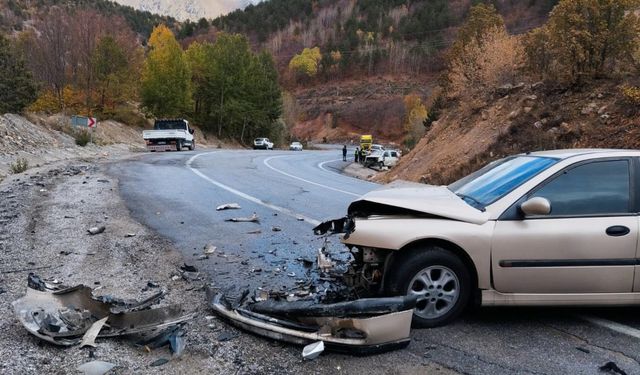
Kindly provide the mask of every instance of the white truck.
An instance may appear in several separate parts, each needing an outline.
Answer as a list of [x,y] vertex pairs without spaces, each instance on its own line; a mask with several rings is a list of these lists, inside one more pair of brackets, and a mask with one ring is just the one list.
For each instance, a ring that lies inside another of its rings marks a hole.
[[195,149],[194,129],[189,126],[189,121],[182,119],[159,119],[154,122],[154,130],[143,130],[143,136],[148,150],[152,152],[159,151],[180,151],[185,147],[191,150]]

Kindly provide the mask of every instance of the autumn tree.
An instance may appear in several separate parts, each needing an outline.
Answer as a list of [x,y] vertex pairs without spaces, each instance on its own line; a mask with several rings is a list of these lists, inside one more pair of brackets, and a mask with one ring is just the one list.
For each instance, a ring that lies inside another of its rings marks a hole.
[[132,97],[135,90],[136,78],[138,74],[136,61],[129,61],[127,54],[112,36],[106,35],[100,39],[92,54],[92,60],[93,75],[95,78],[95,86],[99,94],[99,99],[100,109],[104,109],[106,104],[120,102]]
[[489,96],[501,85],[513,83],[521,68],[523,60],[523,51],[518,37],[509,35],[506,30],[503,20],[492,5],[479,4],[471,8],[470,16],[460,30],[450,55],[447,77],[447,96],[463,99],[468,105],[475,106],[482,105]]
[[141,81],[141,99],[144,108],[157,117],[183,117],[189,111],[191,103],[191,73],[183,52],[173,33],[165,25],[160,25],[155,28],[150,37],[148,44],[149,50],[144,64]]
[[480,3],[470,8],[469,15],[466,21],[458,31],[455,41],[451,49],[451,58],[454,59],[461,54],[463,49],[470,43],[480,44],[485,35],[491,30],[505,30],[505,25],[503,19],[492,4],[488,4]]
[[429,115],[426,107],[422,101],[421,97],[416,94],[410,94],[405,96],[403,100],[404,101],[405,113],[403,124],[406,135],[404,143],[409,148],[413,148],[418,141],[423,136],[425,128],[423,124]]
[[47,88],[54,94],[59,109],[64,109],[64,100],[63,96],[65,87],[69,84],[69,77],[68,73],[70,69],[69,52],[72,48],[70,24],[71,20],[67,13],[57,7],[51,7],[46,17],[41,17],[37,22],[38,33],[27,33],[24,38],[25,54],[30,68],[37,80],[44,83]]
[[296,54],[289,62],[289,69],[295,73],[299,77],[311,78],[317,76],[320,61],[322,60],[322,56],[319,47],[313,48],[305,48],[300,54]]
[[25,66],[24,60],[15,50],[13,46],[7,38],[0,34],[0,114],[11,112],[19,112],[35,100],[37,91],[36,85],[30,72]]
[[457,56],[450,61],[448,75],[449,86],[448,93],[450,97],[459,97],[465,99],[478,100],[480,105],[501,86],[508,84],[513,84],[520,72],[524,61],[524,54],[522,45],[517,36],[511,36],[503,29],[495,28],[488,31],[482,36],[477,39],[473,39],[462,48]]
[[529,33],[526,42],[526,49],[529,69],[549,79],[568,84],[580,83],[585,77],[595,77],[604,75],[637,48],[638,35],[640,31],[640,20],[635,11],[640,4],[639,0],[562,0],[553,10],[546,25]]

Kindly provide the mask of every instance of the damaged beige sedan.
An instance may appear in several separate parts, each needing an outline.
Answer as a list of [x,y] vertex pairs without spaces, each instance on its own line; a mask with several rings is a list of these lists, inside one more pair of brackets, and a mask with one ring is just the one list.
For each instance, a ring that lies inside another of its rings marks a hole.
[[469,304],[478,303],[485,306],[514,305],[640,305],[640,277],[635,276],[640,263],[637,253],[640,204],[640,151],[608,150],[559,150],[518,155],[499,160],[448,186],[409,185],[371,192],[351,204],[346,218],[321,224],[315,231],[344,233],[342,241],[349,247],[354,258],[346,277],[351,285],[378,295],[412,295],[418,297],[413,322],[426,328],[451,323]]

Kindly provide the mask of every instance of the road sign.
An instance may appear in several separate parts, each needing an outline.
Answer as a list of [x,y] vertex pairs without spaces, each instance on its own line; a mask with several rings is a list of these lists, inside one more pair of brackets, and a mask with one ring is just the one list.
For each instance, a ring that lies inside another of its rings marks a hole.
[[97,119],[92,117],[76,116],[72,116],[71,121],[72,125],[74,126],[81,127],[96,128],[97,126]]

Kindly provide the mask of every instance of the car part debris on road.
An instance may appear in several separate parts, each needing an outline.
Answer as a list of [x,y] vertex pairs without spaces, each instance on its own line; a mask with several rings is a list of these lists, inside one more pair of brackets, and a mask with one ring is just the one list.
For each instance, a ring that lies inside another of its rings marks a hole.
[[228,203],[230,204],[225,204],[221,205],[216,208],[217,211],[233,209],[241,209],[241,207],[239,204],[235,203]]
[[379,353],[406,347],[409,343],[411,322],[416,299],[410,296],[386,298],[364,299],[333,304],[318,304],[313,301],[279,302],[270,300],[242,305],[243,297],[233,305],[222,294],[209,291],[209,295],[211,306],[217,314],[235,326],[262,336],[294,344],[305,345],[322,340],[329,350],[351,354],[363,355]]
[[212,244],[208,243],[210,244],[205,245],[203,250],[204,254],[209,255],[215,253],[215,252],[217,249],[217,247]]
[[81,365],[77,367],[78,371],[85,375],[101,375],[105,374],[115,367],[116,365],[108,362],[100,361],[91,361],[93,362],[88,362]]
[[304,347],[302,353],[303,359],[308,360],[313,360],[317,358],[324,350],[324,343],[323,341],[319,341],[308,345]]
[[93,227],[87,230],[87,232],[91,235],[96,235],[102,233],[106,230],[106,228],[105,226],[102,226],[98,227]]
[[43,340],[56,345],[69,346],[78,344],[95,345],[94,341],[96,337],[115,337],[148,332],[178,325],[194,317],[195,313],[187,313],[180,305],[174,305],[155,308],[150,307],[164,296],[164,292],[157,293],[146,300],[135,302],[125,301],[108,296],[94,296],[91,288],[81,285],[70,287],[46,283],[36,275],[29,274],[27,294],[13,303],[14,310],[19,320],[29,333]]
[[105,324],[107,323],[108,317],[104,318],[94,322],[84,335],[80,344],[80,348],[87,346],[96,347],[95,340]]
[[616,365],[616,363],[612,362],[607,362],[607,363],[599,368],[600,371],[612,374],[627,375],[627,373]]
[[257,223],[259,222],[259,218],[257,214],[255,213],[251,215],[253,216],[247,217],[243,217],[226,219],[225,221],[230,222],[252,222]]

